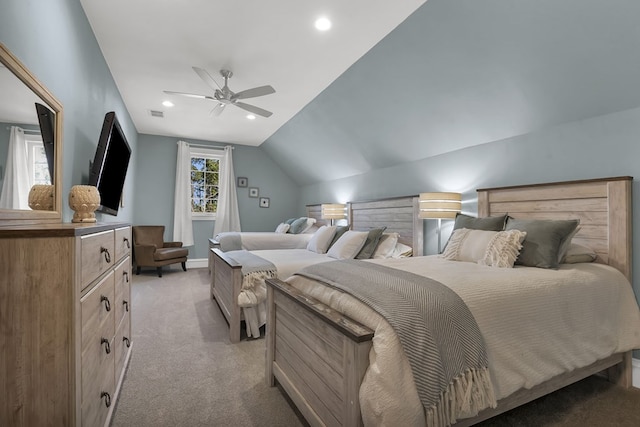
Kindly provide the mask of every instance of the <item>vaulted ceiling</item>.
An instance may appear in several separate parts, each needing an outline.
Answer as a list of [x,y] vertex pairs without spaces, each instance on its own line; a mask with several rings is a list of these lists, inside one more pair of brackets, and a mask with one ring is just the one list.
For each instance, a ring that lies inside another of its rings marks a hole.
[[[300,185],[337,179],[524,134],[561,124],[640,106],[640,24],[640,2],[633,0],[436,0],[404,2],[350,1],[301,2],[293,0],[239,2],[205,1],[162,3],[168,9],[151,8],[148,2],[97,2],[81,0],[107,61],[139,132],[144,133],[259,145]],[[256,99],[254,104],[274,112],[272,117],[248,123],[242,110],[224,111],[220,117],[209,116],[212,105],[196,99],[181,116],[174,110],[166,110],[165,118],[155,122],[148,115],[164,98],[163,89],[205,94],[208,88],[191,68],[195,64],[214,73],[225,66],[235,72],[229,84],[235,91],[265,84],[273,85],[277,93]],[[332,31],[320,34],[310,27],[312,19],[326,13],[335,20]],[[178,124],[171,120],[174,114],[181,118]]]

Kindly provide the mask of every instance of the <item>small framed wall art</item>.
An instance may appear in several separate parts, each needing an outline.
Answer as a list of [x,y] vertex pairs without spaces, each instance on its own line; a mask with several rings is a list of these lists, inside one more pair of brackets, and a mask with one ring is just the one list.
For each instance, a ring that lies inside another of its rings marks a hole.
[[249,197],[255,198],[259,197],[259,188],[255,187],[251,187],[250,189],[249,187]]
[[266,197],[262,197],[260,198],[260,202],[259,204],[261,208],[269,208],[270,204],[270,199]]
[[238,177],[237,179],[237,183],[238,187],[247,187],[248,185],[248,178],[244,177]]

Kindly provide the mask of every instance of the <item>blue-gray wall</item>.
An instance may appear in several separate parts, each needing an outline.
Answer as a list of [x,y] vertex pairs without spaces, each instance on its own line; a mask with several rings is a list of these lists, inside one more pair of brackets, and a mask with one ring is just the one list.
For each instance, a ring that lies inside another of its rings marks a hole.
[[[280,222],[297,214],[304,215],[304,205],[300,204],[299,195],[299,188],[259,147],[235,146],[233,153],[234,170],[236,177],[246,177],[248,181],[248,188],[237,188],[237,195],[242,231],[273,231]],[[177,148],[178,138],[140,134],[138,142],[140,154],[136,163],[137,179],[136,179],[133,223],[137,225],[152,224],[165,224],[165,239],[171,240],[173,235],[174,197]],[[191,259],[203,259],[208,257],[208,239],[213,237],[214,221],[195,220],[193,224],[195,245],[189,248]],[[261,196],[270,198],[270,208],[259,208],[258,199],[248,197],[249,187],[257,187]],[[212,144],[206,141],[183,139],[187,142],[204,145]],[[216,146],[222,146],[222,143],[215,143]]]
[[79,0],[1,0],[0,5],[0,40],[43,84],[62,104],[64,109],[62,190],[63,198],[63,221],[69,222],[74,214],[68,206],[68,194],[72,185],[88,183],[89,162],[93,160],[104,116],[109,111],[115,111],[120,121],[132,150],[132,165],[126,177],[124,205],[117,217],[97,213],[98,220],[105,221],[131,222],[133,215],[133,192],[126,190],[135,187],[135,162],[138,155],[137,144],[137,132],[126,109],[81,6]]

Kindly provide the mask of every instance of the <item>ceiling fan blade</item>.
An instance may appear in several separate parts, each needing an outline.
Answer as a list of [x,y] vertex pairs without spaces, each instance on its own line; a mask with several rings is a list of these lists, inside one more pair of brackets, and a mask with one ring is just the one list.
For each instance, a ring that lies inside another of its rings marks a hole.
[[226,104],[220,103],[219,103],[211,110],[210,115],[217,116],[218,116],[224,111],[225,105]]
[[222,89],[222,88],[211,76],[207,71],[201,68],[197,67],[194,66],[193,69],[207,85],[211,87],[214,91],[217,89]]
[[233,99],[243,99],[262,96],[271,94],[275,93],[275,89],[269,85],[265,85],[267,86],[262,86],[249,89],[236,93],[233,97]]
[[169,91],[162,91],[166,94],[171,95],[175,95],[194,98],[198,99],[202,99],[215,100],[213,97],[204,95],[194,94],[181,92]]
[[252,113],[265,117],[270,117],[273,113],[269,111],[263,109],[256,106],[247,104],[242,102],[236,102],[232,104]]

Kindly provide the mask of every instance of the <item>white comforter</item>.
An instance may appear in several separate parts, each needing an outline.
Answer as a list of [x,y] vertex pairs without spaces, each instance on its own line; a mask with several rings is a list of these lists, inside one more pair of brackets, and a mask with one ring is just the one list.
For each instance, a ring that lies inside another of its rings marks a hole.
[[[438,256],[370,261],[432,277],[456,291],[470,308],[483,335],[487,348],[496,397],[501,399],[524,387],[529,388],[564,372],[585,366],[615,353],[640,348],[640,312],[630,285],[624,276],[613,268],[599,264],[565,264],[558,270],[523,267],[501,269],[463,262],[447,261]],[[374,426],[388,425],[425,426],[425,418],[413,381],[410,367],[397,338],[389,324],[376,313],[350,296],[295,275],[287,282],[374,330],[373,346],[370,355],[370,365],[364,377],[360,393],[361,409],[365,425]]]

